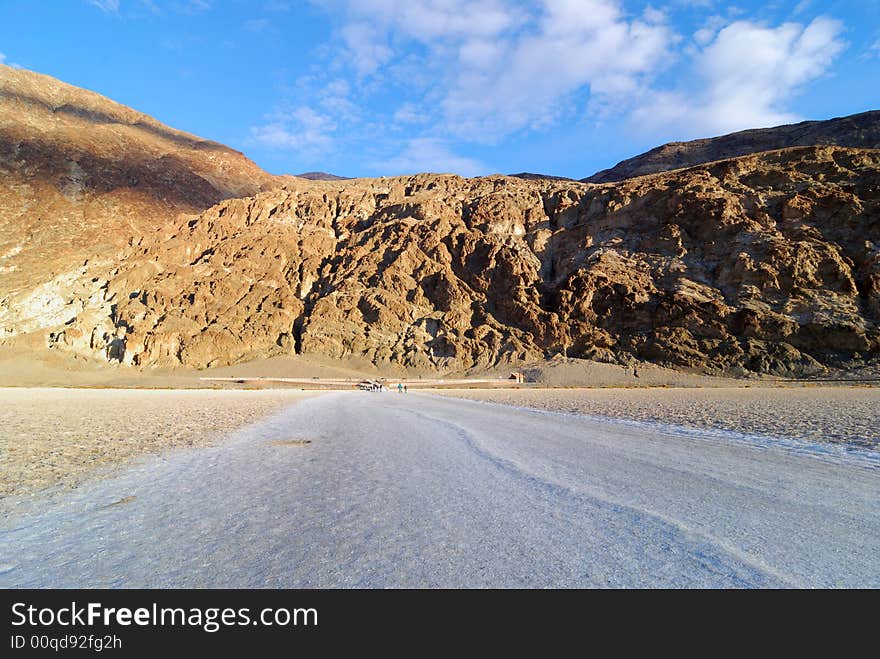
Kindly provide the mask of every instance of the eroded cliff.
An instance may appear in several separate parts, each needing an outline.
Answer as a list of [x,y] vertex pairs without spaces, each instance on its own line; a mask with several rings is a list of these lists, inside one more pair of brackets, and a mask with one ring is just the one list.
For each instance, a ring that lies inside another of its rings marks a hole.
[[277,354],[355,355],[407,367],[457,369],[539,359],[559,354],[625,364],[635,359],[710,371],[806,374],[855,358],[877,356],[880,343],[880,151],[809,147],[754,155],[690,169],[600,186],[563,181],[492,177],[472,179],[434,175],[336,182],[302,181],[248,198],[224,201],[196,217],[184,218],[160,232],[135,236],[121,252],[86,264],[40,287],[5,300],[0,319],[7,337],[138,366],[214,366]]

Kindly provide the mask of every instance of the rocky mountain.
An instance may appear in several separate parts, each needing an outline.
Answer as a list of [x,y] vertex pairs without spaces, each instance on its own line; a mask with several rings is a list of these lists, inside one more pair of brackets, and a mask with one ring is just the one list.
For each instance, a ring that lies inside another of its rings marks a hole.
[[280,354],[362,355],[379,364],[452,369],[542,359],[559,353],[616,363],[640,360],[717,372],[810,373],[851,358],[877,356],[880,346],[880,152],[829,147],[808,147],[761,154],[602,187],[562,181],[529,181],[501,176],[473,179],[432,175],[344,182],[308,182],[221,203],[198,216],[135,239],[125,253],[75,269],[62,286],[57,279],[7,302],[0,316],[0,326],[30,332],[19,338],[63,350],[138,366],[213,366]]
[[625,160],[614,167],[597,173],[583,180],[584,182],[601,183],[615,182],[638,176],[694,166],[705,163],[761,152],[799,146],[834,145],[855,148],[880,149],[880,111],[874,111],[825,121],[811,121],[772,128],[747,130],[719,137],[667,144],[630,159]]
[[0,109],[2,248],[0,255],[0,344],[55,351],[135,367],[213,367],[284,354],[363,357],[379,365],[450,370],[536,361],[562,354],[620,364],[641,360],[710,372],[803,374],[880,357],[880,150],[811,146],[772,151],[604,185],[548,178],[419,176],[331,181],[268,177],[238,153],[172,130],[102,98],[29,73],[4,71]]
[[0,296],[62,273],[96,253],[115,252],[136,235],[146,234],[176,220],[179,214],[196,214],[225,199],[252,195],[276,185],[279,180],[265,173],[242,154],[220,144],[169,128],[152,118],[92,92],[69,85],[48,76],[0,65]]

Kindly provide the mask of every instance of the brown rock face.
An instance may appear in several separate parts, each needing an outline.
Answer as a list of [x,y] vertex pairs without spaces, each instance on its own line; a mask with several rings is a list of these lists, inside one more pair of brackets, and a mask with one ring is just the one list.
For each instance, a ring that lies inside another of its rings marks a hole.
[[732,372],[809,373],[856,353],[868,357],[880,353],[880,152],[813,147],[762,154],[608,186],[503,177],[472,179],[434,175],[341,182],[304,182],[249,198],[226,201],[161,233],[139,237],[112,266],[87,267],[73,278],[81,288],[48,339],[50,345],[141,366],[165,365],[212,366],[282,353],[365,356],[375,362],[413,367],[460,368],[536,359],[559,354],[624,363],[636,358],[673,366]]
[[265,173],[243,155],[224,146],[170,128],[145,115],[88,91],[68,85],[50,77],[0,65],[0,276],[0,297],[68,270],[97,253],[112,254],[136,235],[158,229],[180,215],[200,212],[224,199],[252,195],[276,184],[277,179]]
[[826,121],[812,121],[772,128],[747,130],[719,137],[667,144],[620,163],[613,168],[601,171],[582,181],[593,183],[604,183],[620,181],[633,177],[662,172],[761,152],[801,146],[832,145],[854,148],[880,149],[880,111],[873,111]]
[[637,359],[710,371],[806,374],[857,356],[880,357],[880,151],[814,146],[763,153],[603,186],[549,178],[420,176],[334,181],[271,178],[235,151],[170,129],[101,97],[35,74],[0,67],[0,342],[57,350],[138,367],[169,366],[207,367],[290,353],[365,357],[379,364],[456,370],[567,355],[625,364]]

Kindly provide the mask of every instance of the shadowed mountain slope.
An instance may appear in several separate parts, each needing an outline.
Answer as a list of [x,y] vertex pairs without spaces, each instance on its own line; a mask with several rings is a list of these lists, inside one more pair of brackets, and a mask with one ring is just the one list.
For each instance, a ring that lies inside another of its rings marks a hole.
[[0,292],[17,289],[53,271],[61,272],[97,253],[111,252],[127,244],[132,236],[158,229],[183,214],[198,213],[225,199],[252,195],[276,185],[280,179],[269,175],[242,154],[220,144],[169,128],[152,118],[92,92],[69,85],[48,76],[0,65],[0,272],[4,273]]

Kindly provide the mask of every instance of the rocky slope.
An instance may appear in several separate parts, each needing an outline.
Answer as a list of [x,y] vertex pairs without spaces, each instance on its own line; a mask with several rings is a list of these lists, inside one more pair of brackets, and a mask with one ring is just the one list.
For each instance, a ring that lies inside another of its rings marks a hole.
[[176,221],[178,215],[198,213],[224,199],[252,195],[276,185],[278,179],[267,174],[241,154],[224,146],[170,128],[145,115],[89,91],[68,85],[48,76],[0,65],[0,297],[66,271],[99,253],[115,252],[132,238]]
[[834,145],[855,148],[880,149],[880,110],[824,121],[812,121],[772,128],[747,130],[719,137],[666,144],[641,155],[623,161],[614,167],[597,173],[582,181],[596,183],[614,182],[638,176],[694,166],[700,164],[761,152],[799,146]]
[[626,364],[636,359],[715,372],[812,373],[843,361],[878,356],[880,346],[880,151],[809,147],[760,154],[601,187],[556,180],[529,181],[501,176],[473,179],[432,175],[339,182],[301,181],[248,198],[224,201],[199,215],[136,238],[119,255],[91,262],[24,294],[6,298],[0,316],[7,339],[135,365],[208,367],[278,354],[363,355],[377,363],[426,368],[461,368],[538,359],[560,354]]
[[713,372],[809,373],[880,357],[880,151],[819,145],[772,151],[601,186],[545,177],[491,177],[471,179],[438,175],[329,181],[270,177],[236,151],[174,130],[100,96],[33,73],[0,68],[0,346],[49,351],[139,367],[212,367],[283,354],[365,358],[379,365],[452,370],[534,361],[562,354],[621,364],[640,360]]

